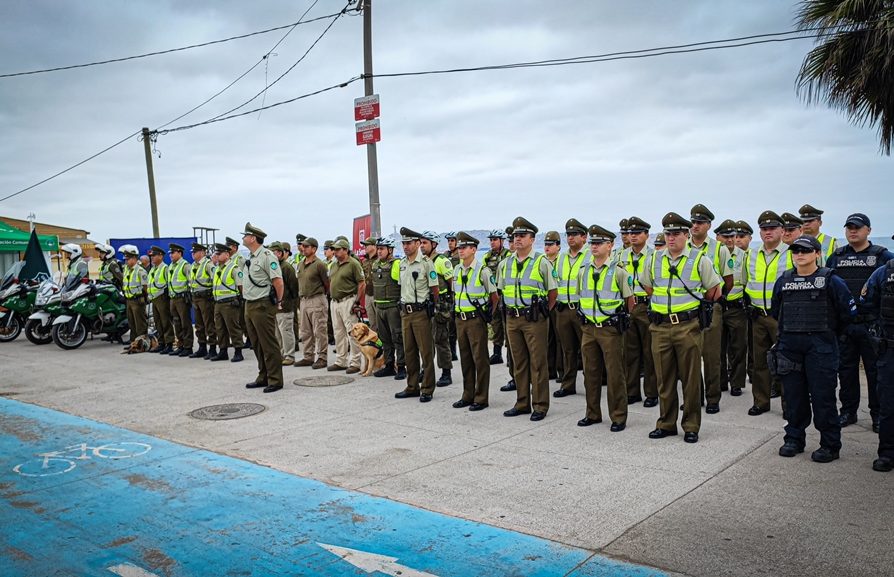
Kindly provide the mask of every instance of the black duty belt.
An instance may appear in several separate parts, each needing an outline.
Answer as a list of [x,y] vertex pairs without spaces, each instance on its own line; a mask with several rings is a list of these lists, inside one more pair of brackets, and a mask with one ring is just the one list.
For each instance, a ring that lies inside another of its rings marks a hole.
[[202,291],[193,291],[193,294],[192,292],[194,298],[205,298],[211,295],[211,291],[209,290],[204,290]]
[[583,324],[589,326],[594,326],[598,328],[605,327],[617,327],[619,323],[618,318],[610,318],[606,320],[601,322],[597,322],[585,317],[583,320]]
[[758,316],[765,316],[763,317],[769,316],[769,314],[766,310],[759,307],[751,306],[749,310],[754,314]]
[[650,297],[647,295],[643,296],[634,296],[635,302],[637,304],[646,304],[650,303]]
[[375,301],[374,303],[376,308],[383,310],[390,309],[399,306],[399,302],[390,302],[384,301],[386,302]]
[[723,300],[720,301],[721,306],[725,309],[745,309],[746,306],[744,297],[733,301]]
[[401,311],[402,313],[409,314],[426,310],[428,305],[425,303],[400,303]]
[[216,301],[217,304],[225,304],[239,300],[239,296],[233,296],[235,297],[230,297],[219,300]]
[[532,307],[506,307],[506,313],[507,317],[521,318],[525,317],[531,313]]
[[459,320],[470,320],[482,317],[478,311],[455,311],[455,318]]
[[580,308],[580,304],[576,302],[571,302],[567,303],[561,302],[556,302],[555,308],[560,312],[569,309],[575,311]]
[[188,293],[184,292],[180,293],[176,293],[172,294],[169,295],[171,299],[181,299],[186,297]]
[[655,313],[660,319],[662,323],[666,322],[674,325],[698,318],[698,309],[687,311],[684,312],[666,314]]

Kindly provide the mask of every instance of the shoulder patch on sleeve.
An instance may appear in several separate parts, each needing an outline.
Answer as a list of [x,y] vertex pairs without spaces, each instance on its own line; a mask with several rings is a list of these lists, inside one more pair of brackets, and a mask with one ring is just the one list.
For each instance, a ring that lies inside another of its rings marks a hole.
[[552,271],[552,276],[554,279],[558,279],[558,274],[556,269],[554,268]]
[[437,274],[433,269],[429,274],[430,278],[433,280],[435,280],[437,278]]
[[271,265],[270,264],[272,270],[276,270],[278,266],[279,265],[275,262],[272,262]]
[[735,263],[733,258],[730,258],[728,261],[728,266],[731,268],[733,268]]

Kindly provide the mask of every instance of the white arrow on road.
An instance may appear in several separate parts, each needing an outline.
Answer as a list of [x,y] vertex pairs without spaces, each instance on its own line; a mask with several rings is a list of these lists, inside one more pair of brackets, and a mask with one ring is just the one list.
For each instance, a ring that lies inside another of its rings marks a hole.
[[378,572],[396,577],[439,577],[430,573],[419,571],[396,562],[398,558],[317,542],[318,545],[356,567],[368,573]]
[[159,577],[154,573],[149,572],[137,566],[127,563],[116,565],[108,568],[109,571],[121,577]]

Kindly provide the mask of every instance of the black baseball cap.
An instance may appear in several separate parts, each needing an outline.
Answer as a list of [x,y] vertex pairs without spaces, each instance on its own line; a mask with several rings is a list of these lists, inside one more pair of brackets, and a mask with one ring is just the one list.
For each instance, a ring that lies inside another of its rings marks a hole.
[[854,213],[848,216],[844,226],[853,225],[858,227],[862,227],[864,226],[869,227],[871,226],[869,217],[862,213]]
[[807,249],[813,252],[817,252],[821,250],[822,246],[820,242],[814,237],[810,235],[802,235],[791,244],[791,248],[799,247]]

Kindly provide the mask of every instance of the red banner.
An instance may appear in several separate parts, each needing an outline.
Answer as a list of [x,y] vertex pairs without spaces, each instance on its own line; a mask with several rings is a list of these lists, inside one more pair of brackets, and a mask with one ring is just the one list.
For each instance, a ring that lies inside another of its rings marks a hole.
[[354,218],[353,225],[353,249],[355,253],[359,255],[363,252],[361,242],[372,235],[371,226],[371,217],[370,213],[365,215]]

